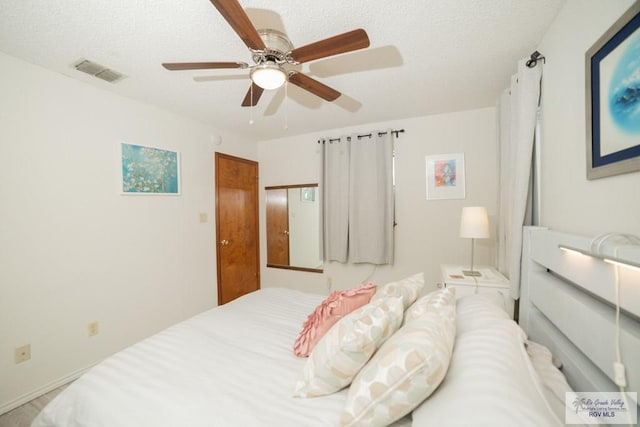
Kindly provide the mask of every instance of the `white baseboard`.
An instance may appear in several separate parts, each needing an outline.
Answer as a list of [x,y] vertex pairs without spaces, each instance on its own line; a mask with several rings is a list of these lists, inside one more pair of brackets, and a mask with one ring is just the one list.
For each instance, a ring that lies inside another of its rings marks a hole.
[[34,390],[17,398],[5,403],[0,406],[0,415],[10,411],[57,388],[74,380],[81,376],[84,373],[94,365],[78,370]]

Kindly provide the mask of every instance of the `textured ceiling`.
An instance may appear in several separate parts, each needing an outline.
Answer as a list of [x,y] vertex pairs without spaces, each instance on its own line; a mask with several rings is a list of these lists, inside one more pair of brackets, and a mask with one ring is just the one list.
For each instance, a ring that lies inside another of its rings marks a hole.
[[[298,0],[239,0],[256,28],[274,28],[285,32],[296,47],[357,28],[365,28],[372,44],[368,49],[310,62],[299,67],[301,71],[341,92],[342,96],[333,103],[326,102],[292,85],[275,91],[266,91],[255,109],[239,107],[249,87],[248,70],[210,70],[170,72],[160,66],[161,62],[238,61],[252,63],[249,50],[208,0],[2,0],[0,8],[0,51],[95,86],[211,124],[221,131],[229,131],[259,140],[363,124],[494,105],[501,89],[506,86],[519,58],[528,56],[535,49],[565,0]],[[92,60],[127,75],[126,79],[110,84],[77,71],[71,66],[80,58]]]

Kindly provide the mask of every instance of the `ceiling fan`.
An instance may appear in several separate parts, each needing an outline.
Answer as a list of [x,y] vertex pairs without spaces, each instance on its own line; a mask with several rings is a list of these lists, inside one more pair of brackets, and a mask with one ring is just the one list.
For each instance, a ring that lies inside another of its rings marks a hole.
[[256,105],[264,90],[277,89],[287,81],[329,102],[335,101],[342,93],[316,80],[289,67],[322,58],[369,47],[369,39],[364,29],[357,29],[296,48],[292,44],[286,35],[273,29],[256,30],[249,18],[237,0],[209,0],[216,8],[249,49],[252,55],[254,66],[243,62],[209,62],[163,63],[163,67],[171,71],[205,69],[250,69],[251,86],[242,103],[243,107]]

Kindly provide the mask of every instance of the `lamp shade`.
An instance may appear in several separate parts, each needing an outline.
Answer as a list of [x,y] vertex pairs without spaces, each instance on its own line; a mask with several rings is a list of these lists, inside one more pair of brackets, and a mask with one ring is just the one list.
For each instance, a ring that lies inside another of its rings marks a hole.
[[467,238],[489,238],[489,225],[487,211],[485,207],[463,207],[460,226],[460,237]]

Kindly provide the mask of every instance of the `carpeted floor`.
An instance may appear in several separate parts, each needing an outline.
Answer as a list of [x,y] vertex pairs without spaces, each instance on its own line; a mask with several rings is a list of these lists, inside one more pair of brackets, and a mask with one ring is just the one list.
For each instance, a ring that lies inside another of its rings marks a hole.
[[41,410],[59,393],[65,388],[66,388],[68,384],[56,389],[19,407],[0,416],[0,427],[30,427],[32,422]]

